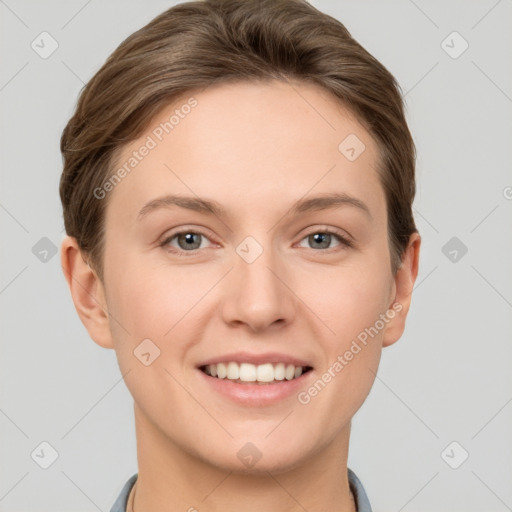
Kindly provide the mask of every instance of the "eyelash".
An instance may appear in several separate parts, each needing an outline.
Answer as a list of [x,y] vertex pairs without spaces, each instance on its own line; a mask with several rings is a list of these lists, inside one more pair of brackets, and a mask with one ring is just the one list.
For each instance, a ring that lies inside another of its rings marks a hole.
[[[198,254],[196,253],[201,249],[195,249],[188,251],[181,250],[174,247],[170,248],[169,243],[176,237],[183,234],[193,234],[200,235],[208,239],[208,236],[204,233],[200,231],[188,230],[181,230],[183,231],[176,232],[165,238],[158,246],[165,248],[170,252],[181,257],[191,257]],[[344,248],[353,248],[353,243],[339,232],[331,228],[324,228],[322,229],[313,231],[305,235],[300,241],[301,241],[310,236],[316,234],[327,234],[335,236]],[[311,249],[312,251],[319,252],[325,252],[329,254],[334,250],[340,249],[338,246],[326,249]]]

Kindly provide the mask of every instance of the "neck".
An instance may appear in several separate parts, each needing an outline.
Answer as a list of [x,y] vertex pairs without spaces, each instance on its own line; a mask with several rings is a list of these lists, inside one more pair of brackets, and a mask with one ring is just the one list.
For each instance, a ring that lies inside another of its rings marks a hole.
[[295,467],[284,471],[279,469],[246,474],[216,467],[181,448],[149,421],[142,411],[135,405],[135,418],[137,445],[138,475],[133,501],[133,512],[148,510],[159,512],[174,510],[196,512],[207,509],[212,512],[259,512],[263,510],[270,512],[317,512],[325,510],[336,512],[356,512],[356,506],[348,484],[347,462],[350,425],[329,445],[308,458],[297,463]]

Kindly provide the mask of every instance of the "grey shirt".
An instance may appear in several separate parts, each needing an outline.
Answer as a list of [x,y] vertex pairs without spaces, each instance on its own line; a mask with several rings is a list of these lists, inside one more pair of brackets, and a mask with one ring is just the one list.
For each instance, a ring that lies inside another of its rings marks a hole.
[[[361,482],[352,470],[348,468],[349,485],[354,495],[358,512],[372,512],[372,510],[367,496]],[[137,478],[138,472],[128,479],[121,492],[110,511],[111,512],[126,512],[126,509],[129,493]]]

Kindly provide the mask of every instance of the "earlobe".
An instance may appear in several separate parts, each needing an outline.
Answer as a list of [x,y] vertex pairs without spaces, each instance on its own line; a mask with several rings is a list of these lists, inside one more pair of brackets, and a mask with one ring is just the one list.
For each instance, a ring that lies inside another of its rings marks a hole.
[[402,335],[405,329],[406,318],[410,307],[414,285],[418,274],[421,239],[419,234],[415,231],[410,237],[408,245],[403,255],[401,267],[398,270],[394,278],[395,299],[389,306],[389,310],[394,311],[394,314],[385,331],[382,344],[384,347],[395,343]]
[[109,318],[103,285],[96,273],[85,260],[74,237],[66,236],[61,245],[61,264],[77,313],[92,339],[99,345],[105,348],[113,348],[113,342],[109,322]]

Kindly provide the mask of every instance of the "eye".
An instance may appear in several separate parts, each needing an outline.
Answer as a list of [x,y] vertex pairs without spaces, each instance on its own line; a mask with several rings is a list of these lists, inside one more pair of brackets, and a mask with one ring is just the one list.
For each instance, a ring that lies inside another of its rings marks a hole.
[[324,230],[313,232],[302,239],[301,242],[305,240],[310,244],[310,248],[315,249],[332,249],[331,244],[333,241],[338,240],[339,244],[338,245],[349,247],[352,247],[353,245],[349,240],[340,233],[334,230],[328,229],[322,229]]
[[[208,239],[203,233],[188,230],[175,233],[165,238],[161,244],[162,247],[169,248],[171,252],[177,253],[179,255],[184,255],[184,253],[193,251],[204,248],[203,241]],[[173,244],[173,241],[176,241],[177,245]]]
[[[193,256],[196,250],[207,248],[206,242],[210,239],[204,234],[200,232],[189,230],[184,230],[172,234],[166,237],[160,244],[160,246],[173,253],[179,256]],[[353,247],[352,242],[338,231],[326,227],[325,229],[314,231],[302,239],[299,246],[305,247],[301,244],[305,239],[310,248],[314,250],[322,249],[326,252],[330,252],[338,247]],[[334,241],[338,241],[338,245],[332,246]]]

